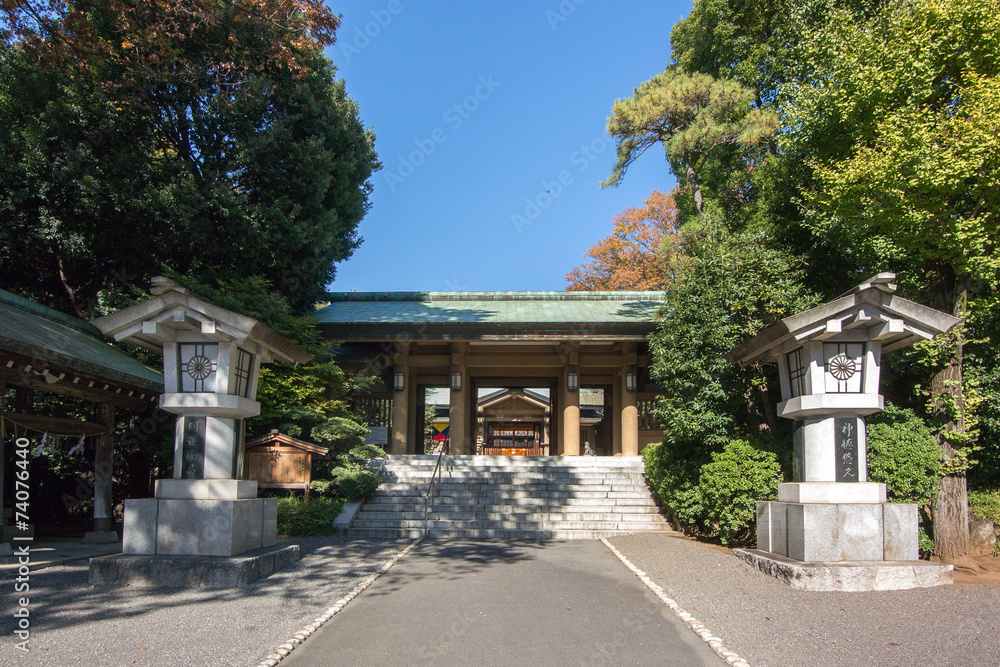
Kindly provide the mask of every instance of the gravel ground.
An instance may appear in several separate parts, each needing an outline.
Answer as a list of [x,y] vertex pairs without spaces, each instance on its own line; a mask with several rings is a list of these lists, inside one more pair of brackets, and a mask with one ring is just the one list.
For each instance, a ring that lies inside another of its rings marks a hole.
[[640,534],[609,539],[624,555],[660,585],[679,605],[697,618],[754,667],[777,665],[952,665],[997,667],[1000,663],[1000,584],[973,585],[969,584],[906,591],[854,593],[796,591],[749,567],[731,554],[679,538],[654,534]]
[[26,657],[13,648],[13,605],[18,597],[9,578],[0,585],[0,665],[44,665],[48,667],[69,667],[79,665],[214,665],[237,666],[255,665],[403,548],[409,541],[365,540],[334,538],[298,538],[278,543],[299,544],[303,559],[240,590],[92,587],[87,581],[87,564],[53,567],[30,574],[31,651]]

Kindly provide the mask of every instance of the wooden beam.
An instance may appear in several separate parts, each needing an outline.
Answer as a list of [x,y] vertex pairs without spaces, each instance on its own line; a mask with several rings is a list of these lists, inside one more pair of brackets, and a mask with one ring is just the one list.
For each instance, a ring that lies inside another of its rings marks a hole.
[[[0,420],[0,526],[5,525],[4,516],[4,480],[6,479],[5,470],[5,448],[4,444],[6,439],[5,428],[2,418]],[[3,379],[0,379],[0,415],[3,415],[5,410],[5,399],[6,385]]]
[[107,402],[128,410],[143,412],[151,405],[149,401],[102,389],[107,383],[83,379],[79,382],[74,382],[74,376],[68,375],[54,382],[48,382],[55,377],[51,375],[36,375],[30,371],[26,373],[15,370],[17,366],[10,368],[0,364],[0,380],[12,386],[38,390],[93,402]]
[[101,433],[107,430],[109,426],[80,420],[39,415],[31,415],[16,413],[5,413],[5,419],[38,432],[69,436],[94,435]]

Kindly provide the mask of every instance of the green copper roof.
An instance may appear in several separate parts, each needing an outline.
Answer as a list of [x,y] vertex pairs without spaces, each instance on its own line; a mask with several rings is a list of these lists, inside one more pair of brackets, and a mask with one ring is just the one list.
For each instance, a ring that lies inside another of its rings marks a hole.
[[376,340],[410,336],[420,339],[526,338],[544,336],[645,338],[653,330],[656,314],[664,299],[664,292],[432,292],[366,293],[329,293],[330,305],[317,311],[315,315],[322,329],[331,337],[340,340]]
[[0,348],[28,357],[113,381],[127,383],[133,386],[159,392],[163,390],[163,379],[160,373],[142,364],[111,346],[106,338],[92,324],[4,291],[0,289]]

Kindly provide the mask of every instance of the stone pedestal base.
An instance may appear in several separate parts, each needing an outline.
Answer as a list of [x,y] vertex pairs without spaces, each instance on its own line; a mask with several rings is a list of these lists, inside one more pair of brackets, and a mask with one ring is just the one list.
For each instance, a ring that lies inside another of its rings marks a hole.
[[734,555],[761,571],[798,590],[853,592],[903,590],[953,584],[953,566],[922,561],[799,562],[782,556],[757,550],[735,549]]
[[835,482],[793,482],[778,484],[778,501],[789,503],[844,503],[848,504],[869,503],[887,503],[887,490],[885,484],[869,482],[843,483]]
[[257,549],[235,557],[120,555],[99,557],[90,559],[89,582],[96,585],[135,586],[163,586],[193,588],[222,588],[243,586],[282,568],[300,558],[299,545]]
[[277,500],[256,498],[257,485],[255,481],[228,479],[195,480],[157,479],[154,499],[131,499],[125,501],[123,553],[127,555],[167,555],[232,556],[276,544]]
[[815,503],[757,502],[757,545],[759,550],[801,561],[841,562],[846,561],[915,561],[919,559],[917,506],[912,504],[867,503]]
[[34,538],[35,532],[35,527],[33,524],[29,524],[27,530],[21,530],[12,525],[5,525],[0,528],[0,542],[12,542],[15,537],[24,538]]
[[238,500],[180,499],[134,499],[125,501],[123,553],[127,555],[162,555],[234,556],[251,550],[276,544],[277,499],[255,499]]
[[116,530],[92,530],[85,533],[83,539],[84,543],[105,544],[115,543],[121,541]]

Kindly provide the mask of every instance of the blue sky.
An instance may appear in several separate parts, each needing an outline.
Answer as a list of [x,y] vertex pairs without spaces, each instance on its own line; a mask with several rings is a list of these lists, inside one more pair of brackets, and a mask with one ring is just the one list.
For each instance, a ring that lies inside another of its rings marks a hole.
[[376,132],[376,147],[384,168],[373,177],[372,208],[359,227],[365,241],[350,260],[338,265],[334,291],[563,290],[566,273],[583,262],[585,250],[611,231],[611,218],[626,207],[640,205],[654,189],[669,190],[676,183],[660,150],[651,150],[632,167],[619,188],[600,188],[614,164],[614,144],[604,130],[614,99],[630,96],[635,86],[663,70],[670,57],[670,27],[690,11],[690,1],[518,0],[503,2],[388,0],[345,0],[332,5],[343,20],[336,43],[328,49],[351,96],[358,101],[362,120]]

